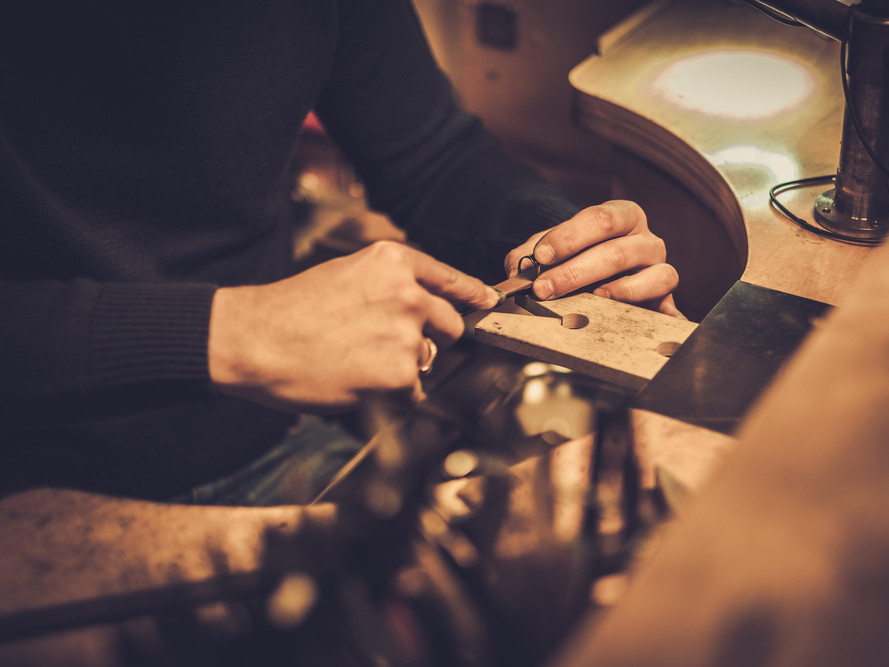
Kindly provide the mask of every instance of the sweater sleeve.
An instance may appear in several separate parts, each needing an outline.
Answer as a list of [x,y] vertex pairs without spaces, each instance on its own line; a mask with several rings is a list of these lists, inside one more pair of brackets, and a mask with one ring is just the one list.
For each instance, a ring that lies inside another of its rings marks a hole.
[[71,282],[0,282],[0,344],[5,353],[0,356],[0,394],[8,413],[10,407],[38,401],[47,414],[51,414],[55,405],[95,393],[105,393],[141,387],[192,386],[206,391],[209,381],[206,354],[210,311],[215,286],[206,284],[121,284],[76,280]]
[[372,205],[388,214],[428,251],[487,280],[501,280],[504,254],[534,233],[571,217],[578,209],[562,193],[542,180],[533,170],[511,158],[475,117],[464,112],[456,102],[450,84],[434,61],[409,0],[357,1],[341,3],[341,30],[338,53],[329,81],[316,108],[323,122],[362,177]]

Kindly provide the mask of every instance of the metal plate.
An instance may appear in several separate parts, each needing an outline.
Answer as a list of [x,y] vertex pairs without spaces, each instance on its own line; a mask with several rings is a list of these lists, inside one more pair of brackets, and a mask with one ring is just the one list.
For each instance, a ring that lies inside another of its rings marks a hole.
[[823,303],[739,281],[734,285],[652,380],[632,401],[632,407],[648,410],[716,431],[732,435],[753,402],[810,331],[813,320],[823,316],[830,307]]

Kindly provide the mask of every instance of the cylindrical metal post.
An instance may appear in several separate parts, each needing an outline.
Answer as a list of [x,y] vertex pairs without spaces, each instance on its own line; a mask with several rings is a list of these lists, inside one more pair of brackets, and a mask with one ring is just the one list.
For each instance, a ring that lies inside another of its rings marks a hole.
[[[851,9],[848,43],[847,69],[849,78],[849,96],[845,113],[839,165],[837,171],[835,188],[817,198],[814,211],[817,219],[829,229],[858,238],[879,238],[889,234],[889,190],[885,174],[869,153],[873,153],[885,165],[889,160],[889,91],[885,57],[889,44],[889,2],[885,0],[871,0]],[[858,122],[857,127],[852,116],[853,112]],[[879,8],[880,14],[871,13]],[[868,4],[868,12],[862,7]]]

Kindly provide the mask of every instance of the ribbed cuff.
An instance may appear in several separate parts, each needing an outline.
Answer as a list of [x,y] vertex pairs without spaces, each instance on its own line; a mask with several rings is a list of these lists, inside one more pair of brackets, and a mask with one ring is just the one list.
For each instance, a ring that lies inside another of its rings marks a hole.
[[99,388],[146,382],[181,382],[210,386],[207,351],[211,307],[216,286],[207,284],[113,284],[102,286],[95,304],[91,325],[91,352],[94,381]]

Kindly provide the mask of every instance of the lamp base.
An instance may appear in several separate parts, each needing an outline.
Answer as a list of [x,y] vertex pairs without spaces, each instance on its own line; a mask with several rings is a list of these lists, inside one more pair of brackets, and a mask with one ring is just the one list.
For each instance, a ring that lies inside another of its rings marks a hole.
[[835,204],[835,189],[831,189],[817,197],[814,206],[814,213],[816,220],[828,230],[854,238],[865,239],[879,239],[889,235],[889,214],[885,215],[869,217],[856,217],[844,214],[838,211]]

